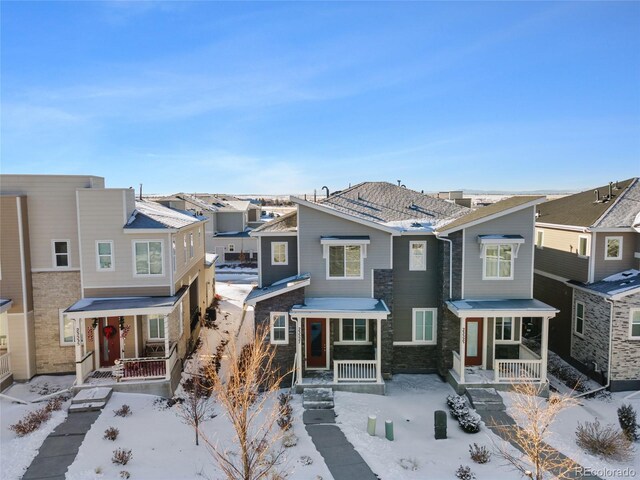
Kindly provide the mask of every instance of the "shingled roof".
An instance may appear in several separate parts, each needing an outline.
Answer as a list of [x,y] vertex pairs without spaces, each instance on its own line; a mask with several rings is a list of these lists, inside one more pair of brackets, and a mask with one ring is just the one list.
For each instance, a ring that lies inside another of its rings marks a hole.
[[135,209],[124,228],[131,229],[158,229],[173,228],[177,229],[202,221],[202,219],[190,213],[170,208],[155,202],[142,200],[135,202]]
[[[636,177],[616,183],[618,188],[612,187],[612,199],[607,199],[609,191],[609,185],[597,187],[578,193],[543,203],[538,207],[539,215],[536,223],[589,227],[629,227],[640,210],[640,183]],[[598,190],[601,202],[596,202],[594,190]]]
[[273,233],[285,233],[297,231],[297,211],[293,211],[267,222],[263,225],[255,229],[250,233],[262,233],[266,232]]

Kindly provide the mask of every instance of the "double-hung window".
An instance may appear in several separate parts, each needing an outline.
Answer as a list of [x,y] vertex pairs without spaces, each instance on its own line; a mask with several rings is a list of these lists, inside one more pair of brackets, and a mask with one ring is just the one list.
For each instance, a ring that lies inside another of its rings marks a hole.
[[340,342],[368,342],[368,320],[364,319],[340,319]]
[[70,260],[69,256],[70,252],[69,244],[69,240],[53,240],[53,261],[55,267],[70,267]]
[[586,236],[579,236],[578,241],[578,255],[582,257],[586,257],[589,255],[588,248],[588,237]]
[[484,258],[484,266],[483,270],[484,274],[484,279],[513,279],[513,246],[510,244],[496,244],[494,245],[487,245]]
[[288,242],[272,242],[271,245],[271,265],[288,265]]
[[109,271],[114,270],[113,255],[113,241],[96,241],[97,259],[97,269],[100,271]]
[[75,343],[74,321],[66,315],[64,314],[62,308],[59,312],[60,338],[60,345],[64,346],[69,345],[74,345]]
[[412,341],[416,343],[436,344],[437,336],[437,310],[430,308],[414,308],[412,311]]
[[194,238],[193,233],[189,233],[189,239],[190,243],[189,252],[189,257],[192,258],[194,257]]
[[135,267],[136,275],[163,275],[163,256],[162,241],[134,241],[135,259]]
[[515,323],[513,317],[495,317],[495,338],[496,342],[503,342],[514,341],[515,333]]
[[285,312],[272,312],[270,316],[270,344],[288,344],[288,314]]
[[328,274],[329,278],[362,278],[363,274],[362,269],[362,245],[329,245],[329,259]]
[[585,307],[585,305],[581,302],[576,302],[575,307],[575,316],[574,329],[575,333],[581,336],[584,334]]
[[605,242],[605,260],[622,260],[623,237],[619,236],[613,237],[606,237]]
[[640,309],[632,309],[630,313],[630,338],[640,340]]
[[426,259],[427,241],[410,241],[409,270],[414,271],[425,271],[427,264]]
[[165,320],[164,316],[160,315],[150,315],[147,317],[148,325],[148,340],[164,340],[165,336]]

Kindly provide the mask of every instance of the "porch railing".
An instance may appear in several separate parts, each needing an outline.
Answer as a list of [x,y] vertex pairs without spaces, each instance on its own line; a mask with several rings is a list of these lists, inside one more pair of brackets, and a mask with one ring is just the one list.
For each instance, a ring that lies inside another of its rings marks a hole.
[[94,360],[93,361],[94,351],[88,351],[81,360],[76,362],[76,374],[78,382],[82,384],[86,378],[90,375],[93,370],[93,366]]
[[377,382],[376,360],[346,360],[344,361],[334,361],[334,383],[345,382]]
[[169,378],[173,369],[173,368],[177,361],[178,356],[177,353],[177,343],[170,348],[170,352],[168,357],[166,358],[167,364],[166,376]]
[[453,357],[453,369],[456,374],[460,377],[461,371],[461,360],[459,355],[457,351],[452,351]]
[[113,370],[113,375],[119,380],[147,379],[162,378],[166,377],[167,365],[165,357],[144,357],[142,358],[128,358],[116,360]]
[[528,382],[539,382],[541,379],[542,361],[530,359],[508,360],[501,359],[495,361],[494,369],[496,382],[507,382],[511,383]]
[[9,354],[8,352],[1,355],[0,356],[0,379],[4,378],[4,377],[9,375],[11,372],[9,361]]

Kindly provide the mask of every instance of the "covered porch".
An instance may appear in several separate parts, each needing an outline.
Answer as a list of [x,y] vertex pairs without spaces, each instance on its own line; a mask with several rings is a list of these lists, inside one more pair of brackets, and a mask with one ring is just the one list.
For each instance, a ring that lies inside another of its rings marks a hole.
[[382,378],[382,322],[390,313],[384,301],[370,298],[305,298],[304,305],[295,305],[290,312],[291,319],[296,325],[296,349],[293,382],[297,390],[319,385],[330,386],[336,390],[344,390],[384,394],[384,382]]
[[[457,348],[452,350],[452,367],[449,371],[448,381],[460,392],[470,387],[491,387],[499,389],[507,389],[512,384],[526,382],[547,384],[547,365],[549,320],[555,316],[558,310],[535,299],[505,299],[501,300],[469,300],[447,301],[447,307],[459,320],[459,340]],[[530,322],[539,322],[541,350],[539,355],[522,344],[522,333]]]
[[[184,333],[185,319],[181,300],[185,293],[185,289],[170,297],[138,297],[105,299],[97,298],[81,300],[65,311],[67,318],[73,322],[76,366],[76,386],[95,385],[132,385],[118,390],[137,391],[133,385],[152,382],[166,383],[171,386],[179,358],[178,343]],[[160,386],[159,391],[166,392],[166,388]]]

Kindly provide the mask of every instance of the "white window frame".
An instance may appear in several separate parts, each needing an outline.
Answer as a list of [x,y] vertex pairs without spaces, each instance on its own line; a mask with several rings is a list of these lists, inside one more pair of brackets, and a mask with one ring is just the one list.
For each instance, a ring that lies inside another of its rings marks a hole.
[[[64,309],[59,309],[59,338],[61,346],[73,346],[76,344],[75,339],[75,321],[71,318],[64,314]],[[65,322],[69,322],[69,320],[72,324],[72,338],[69,342],[65,338],[64,332]]]
[[[355,243],[346,243],[342,244],[332,244],[326,246],[326,280],[360,280],[364,278],[364,262],[366,245]],[[360,276],[347,276],[346,261],[346,250],[344,256],[344,276],[330,276],[330,249],[336,247],[340,247],[344,249],[347,247],[358,247],[360,251]]]
[[[409,271],[427,271],[427,241],[409,241]],[[423,254],[424,262],[422,266],[415,266],[415,259],[413,247],[415,245],[423,245]]]
[[[71,268],[70,243],[70,239],[52,239],[51,244],[53,269],[67,269]],[[57,254],[55,250],[55,243],[67,243],[67,254]],[[67,259],[67,266],[57,266],[57,259],[58,255],[66,255]]]
[[540,249],[544,249],[544,230],[538,229],[536,229],[535,232],[536,237],[535,238],[535,244],[536,248]]
[[[486,263],[487,257],[486,252],[486,248],[483,248],[482,257],[483,261],[482,270],[482,280],[513,280],[514,278],[515,259],[517,258],[516,245],[509,243],[496,243],[492,244],[483,245],[483,247],[491,247],[495,246],[498,247],[498,251],[497,276],[487,276],[486,269]],[[500,266],[501,262],[500,255],[500,248],[507,246],[511,247],[510,271],[510,276],[506,277],[499,276],[500,272]]]
[[161,330],[158,322],[158,337],[151,337],[151,331],[150,324],[152,320],[156,320],[163,319],[163,323],[167,321],[167,317],[163,315],[147,315],[147,338],[149,341],[153,341],[157,342],[165,340],[165,331],[164,324]]
[[[506,316],[504,317],[493,317],[494,327],[494,340],[495,344],[519,344],[522,332],[522,328],[521,317]],[[497,321],[499,318],[503,320],[506,318],[511,318],[511,338],[505,339],[504,334],[504,321],[500,327],[501,331],[502,337],[501,339],[496,338],[496,334],[498,331]],[[519,323],[519,329],[520,337],[516,338],[516,327]]]
[[[115,269],[114,241],[110,240],[96,240],[96,267],[98,272],[114,271]],[[110,252],[109,256],[111,261],[111,267],[107,268],[102,268],[100,262],[100,257],[105,255],[101,255],[99,250],[100,244],[110,244]]]
[[[412,308],[412,343],[424,345],[437,345],[437,308]],[[432,312],[432,340],[420,340],[416,339],[416,324],[417,320],[416,315],[419,312]]]
[[[573,332],[578,336],[584,338],[586,309],[586,305],[580,301],[576,301],[574,306],[573,325]],[[582,317],[580,317],[582,324],[582,331],[578,331],[578,305],[582,305]]]
[[231,244],[233,243],[229,244],[228,243],[227,251],[230,253],[235,253],[235,244]]
[[172,238],[172,269],[174,273],[176,272],[177,268],[177,262],[176,247],[176,243],[175,238]]
[[[350,345],[354,344],[361,345],[370,345],[371,343],[369,335],[369,326],[370,322],[369,319],[357,318],[339,318],[339,342],[334,342],[334,344],[341,344]],[[365,320],[365,340],[355,340],[355,320]],[[353,339],[345,339],[343,335],[343,326],[345,320],[353,321]]]
[[185,232],[183,235],[183,246],[184,260],[184,264],[186,264],[188,263],[187,244],[187,235]]
[[[133,273],[135,277],[151,277],[156,278],[165,276],[164,251],[164,242],[162,239],[158,239],[152,240],[153,239],[145,240],[132,240]],[[139,243],[160,243],[161,261],[161,273],[151,273],[150,261],[149,257],[149,271],[150,273],[146,274],[137,272],[136,251],[136,245]]]
[[[623,256],[623,241],[624,237],[620,236],[606,236],[604,244],[604,260],[622,260]],[[608,244],[610,240],[619,240],[619,247],[618,256],[614,257],[608,257]]]
[[194,256],[194,239],[193,232],[190,232],[189,235],[189,256],[191,260]]
[[[277,345],[284,345],[289,343],[289,316],[287,312],[270,312],[270,343]],[[285,321],[284,330],[285,336],[284,340],[275,340],[274,333],[276,328],[283,328],[281,327],[275,327],[275,320],[283,315]]]
[[[590,239],[588,235],[579,235],[578,238],[578,242],[577,253],[580,258],[588,258],[590,255],[590,251],[589,247]],[[580,251],[580,243],[583,238],[585,241],[585,252],[583,255]]]
[[[633,323],[634,314],[636,313],[640,313],[640,308],[632,308],[631,310],[630,308],[629,327],[629,339],[632,340],[640,340],[640,335],[636,336],[635,337],[632,333],[632,329],[634,322]],[[640,321],[640,316],[639,319]]]
[[[271,242],[271,265],[280,266],[284,266],[288,265],[288,242]],[[275,261],[275,250],[276,246],[284,246],[284,261],[280,262]]]

